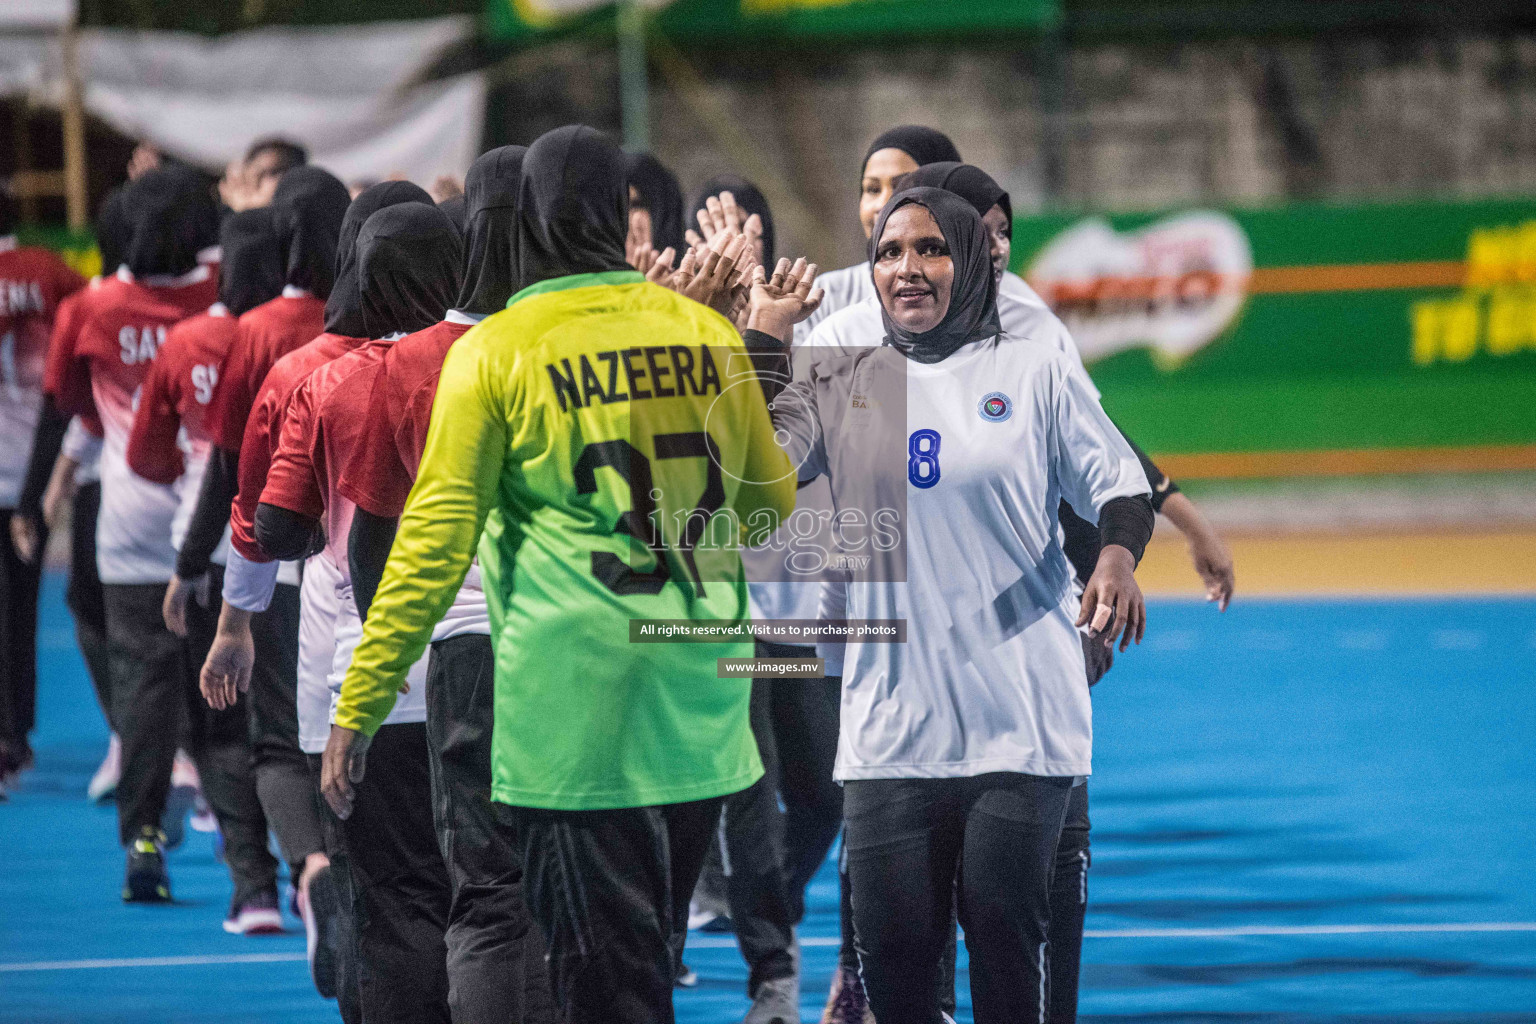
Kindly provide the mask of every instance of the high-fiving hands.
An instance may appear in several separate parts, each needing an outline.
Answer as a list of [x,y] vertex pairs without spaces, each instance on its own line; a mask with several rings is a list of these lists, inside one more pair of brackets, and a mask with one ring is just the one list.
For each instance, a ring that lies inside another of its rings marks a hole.
[[757,242],[761,239],[763,232],[762,220],[758,214],[749,214],[737,204],[734,195],[729,191],[723,191],[717,196],[708,197],[705,206],[698,211],[696,218],[700,230],[687,229],[686,238],[690,245],[698,247],[712,244],[719,234],[741,234],[746,238],[754,254],[758,251]]
[[816,264],[808,262],[802,257],[792,263],[786,258],[780,258],[770,277],[761,265],[755,266],[752,273],[750,294],[745,326],[787,342],[795,325],[808,317],[819,307],[824,295],[822,288],[812,287],[819,268]]

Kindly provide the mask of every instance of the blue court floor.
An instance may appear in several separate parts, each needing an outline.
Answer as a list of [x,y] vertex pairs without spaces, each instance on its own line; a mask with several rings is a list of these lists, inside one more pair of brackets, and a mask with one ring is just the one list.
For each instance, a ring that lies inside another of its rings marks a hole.
[[[1192,1022],[1536,1021],[1536,600],[1409,600],[1390,601],[1242,601],[1223,617],[1201,603],[1154,603],[1147,644],[1123,658],[1095,693],[1097,736],[1092,798],[1093,854],[1082,998],[1084,1020]],[[301,935],[242,940],[221,932],[229,887],[206,836],[195,835],[170,859],[177,906],[124,908],[117,896],[122,865],[111,808],[88,805],[83,788],[104,747],[105,730],[74,647],[58,578],[49,579],[44,606],[37,766],[0,812],[0,1022],[161,1024],[335,1021],[338,1015],[309,989]],[[676,999],[681,1022],[733,1022],[745,1011],[745,972],[730,936],[694,934],[686,957],[703,982]],[[813,883],[804,931],[804,1019],[817,1020],[836,954],[836,878],[828,868]],[[962,975],[962,1018],[970,1020]]]

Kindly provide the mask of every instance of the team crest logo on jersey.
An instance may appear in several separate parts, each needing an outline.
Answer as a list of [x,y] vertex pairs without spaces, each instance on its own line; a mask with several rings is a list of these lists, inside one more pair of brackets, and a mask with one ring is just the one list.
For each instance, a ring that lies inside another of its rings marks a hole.
[[984,396],[978,404],[978,414],[985,420],[993,422],[1002,422],[1010,418],[1013,410],[1011,401],[1008,396],[1000,392],[991,392]]

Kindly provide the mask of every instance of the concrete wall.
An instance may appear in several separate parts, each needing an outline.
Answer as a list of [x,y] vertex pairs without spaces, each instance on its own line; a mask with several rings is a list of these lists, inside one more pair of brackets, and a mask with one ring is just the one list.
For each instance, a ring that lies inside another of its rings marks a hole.
[[[1536,191],[1536,35],[1435,35],[1401,37],[1346,35],[1331,38],[1069,45],[1055,51],[1037,42],[755,52],[653,50],[652,146],[691,188],[718,171],[735,170],[759,181],[775,205],[783,251],[806,252],[827,266],[854,263],[863,255],[856,211],[857,174],[867,142],[884,127],[916,121],[947,130],[968,160],[985,168],[1011,190],[1017,213],[1052,207],[1123,210],[1199,203],[1257,205],[1302,198],[1362,199],[1414,195],[1472,196]],[[499,109],[492,113],[493,141],[524,140],[542,129],[577,119],[617,129],[616,63],[609,48],[576,41],[513,58],[500,68]]]

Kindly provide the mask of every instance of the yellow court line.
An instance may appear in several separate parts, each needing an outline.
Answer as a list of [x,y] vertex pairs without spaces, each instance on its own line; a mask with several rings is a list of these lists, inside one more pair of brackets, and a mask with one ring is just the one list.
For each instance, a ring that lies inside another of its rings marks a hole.
[[1443,447],[1155,454],[1155,462],[1170,476],[1176,479],[1381,475],[1420,473],[1494,472],[1536,470],[1536,444],[1522,445],[1486,445]]
[[[1536,531],[1521,532],[1472,531],[1358,535],[1339,534],[1239,535],[1226,537],[1236,563],[1236,594],[1286,596],[1536,594]],[[1136,577],[1149,597],[1196,597],[1204,595],[1181,540],[1158,538],[1150,544]]]

